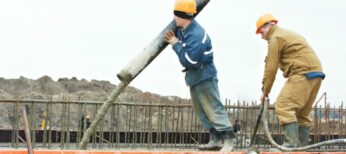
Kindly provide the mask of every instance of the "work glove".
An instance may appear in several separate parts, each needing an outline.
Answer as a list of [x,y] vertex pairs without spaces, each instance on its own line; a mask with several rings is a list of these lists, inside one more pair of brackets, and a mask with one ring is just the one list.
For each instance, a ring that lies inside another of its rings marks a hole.
[[165,35],[165,41],[170,44],[173,45],[178,42],[179,42],[179,39],[175,36],[174,32],[170,30],[171,31],[166,32]]

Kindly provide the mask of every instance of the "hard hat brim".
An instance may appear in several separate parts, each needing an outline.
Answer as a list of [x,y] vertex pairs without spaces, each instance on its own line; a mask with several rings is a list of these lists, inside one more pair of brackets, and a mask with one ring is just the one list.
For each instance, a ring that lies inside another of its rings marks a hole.
[[[269,23],[267,22],[265,23],[260,27],[258,29],[257,27],[256,34],[259,34],[260,32],[260,28],[262,28],[265,24]],[[279,22],[276,20],[272,20],[268,22],[274,22],[276,24]]]

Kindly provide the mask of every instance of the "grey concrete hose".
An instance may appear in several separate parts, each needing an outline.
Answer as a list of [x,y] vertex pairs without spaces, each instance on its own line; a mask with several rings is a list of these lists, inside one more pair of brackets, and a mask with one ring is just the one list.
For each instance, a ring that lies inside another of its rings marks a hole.
[[283,151],[287,152],[296,151],[306,151],[309,149],[311,149],[326,145],[335,144],[344,144],[346,143],[346,139],[338,139],[326,141],[321,142],[306,146],[302,147],[294,148],[288,148],[280,145],[275,142],[272,137],[269,131],[267,118],[268,112],[267,107],[268,109],[269,99],[267,98],[265,98],[264,104],[264,108],[263,113],[264,111],[262,118],[263,125],[265,133],[270,143],[280,150]]

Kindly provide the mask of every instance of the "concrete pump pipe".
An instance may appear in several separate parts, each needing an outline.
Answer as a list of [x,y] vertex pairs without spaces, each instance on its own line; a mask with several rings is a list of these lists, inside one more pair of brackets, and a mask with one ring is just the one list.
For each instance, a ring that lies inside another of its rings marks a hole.
[[[117,74],[118,78],[122,81],[112,92],[105,103],[101,106],[96,115],[94,120],[91,122],[90,126],[83,135],[82,139],[78,145],[78,149],[87,149],[87,144],[89,141],[91,134],[96,131],[96,128],[102,120],[106,114],[109,109],[115,101],[116,99],[132,80],[151,63],[168,44],[164,40],[165,32],[176,28],[173,20],[148,46],[123,69]],[[210,0],[196,0],[197,6],[197,12],[195,16],[208,4]]]
[[[165,42],[164,37],[166,32],[170,30],[174,30],[176,28],[176,24],[173,20],[169,25],[164,28],[155,39],[150,42],[148,46],[146,46],[142,52],[137,55],[134,59],[130,61],[130,63],[123,68],[117,75],[118,78],[123,82],[129,83],[151,63],[166,47],[168,44]],[[207,5],[210,0],[196,0],[197,6],[197,12],[195,16]]]

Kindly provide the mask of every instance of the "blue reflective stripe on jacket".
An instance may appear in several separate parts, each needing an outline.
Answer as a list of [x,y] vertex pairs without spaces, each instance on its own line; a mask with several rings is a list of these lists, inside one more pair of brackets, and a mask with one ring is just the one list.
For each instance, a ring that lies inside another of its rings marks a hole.
[[177,28],[175,32],[176,36],[180,41],[172,46],[173,49],[179,57],[179,60],[183,67],[185,67],[187,71],[185,77],[186,83],[189,87],[195,85],[204,80],[211,79],[217,79],[217,72],[213,62],[213,54],[211,41],[209,37],[203,28],[193,19],[191,23],[186,29]]

